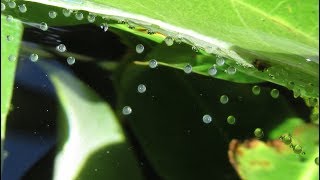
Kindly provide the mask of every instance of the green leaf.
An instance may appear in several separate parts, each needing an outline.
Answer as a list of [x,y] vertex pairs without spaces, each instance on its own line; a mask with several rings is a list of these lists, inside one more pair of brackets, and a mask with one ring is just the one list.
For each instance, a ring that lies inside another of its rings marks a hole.
[[[1,107],[1,173],[2,171],[4,156],[4,149],[3,149],[5,137],[6,123],[6,119],[8,114],[10,110],[12,93],[13,92],[13,88],[15,73],[16,66],[17,62],[23,28],[23,27],[20,21],[16,19],[13,19],[12,22],[7,22],[7,16],[1,15],[1,45],[2,43],[1,50]],[[14,61],[9,61],[9,56],[15,56]],[[10,41],[6,40],[9,38],[6,36],[10,36]]]
[[60,135],[60,148],[55,160],[54,179],[86,179],[90,178],[99,179],[142,179],[141,173],[137,162],[127,142],[120,125],[110,106],[106,103],[92,90],[71,74],[62,69],[44,62],[39,62],[47,72],[56,89],[57,94],[60,101],[63,112],[67,120],[61,122],[59,131]]
[[230,143],[229,155],[230,161],[242,179],[295,179],[299,180],[310,179],[319,179],[319,171],[318,167],[315,163],[315,158],[318,157],[319,149],[318,143],[319,139],[318,132],[319,130],[317,126],[305,124],[296,128],[292,136],[296,138],[297,142],[300,144],[307,155],[296,155],[291,148],[283,143],[279,140],[274,140],[267,143],[257,140],[251,140],[241,143],[235,140]]

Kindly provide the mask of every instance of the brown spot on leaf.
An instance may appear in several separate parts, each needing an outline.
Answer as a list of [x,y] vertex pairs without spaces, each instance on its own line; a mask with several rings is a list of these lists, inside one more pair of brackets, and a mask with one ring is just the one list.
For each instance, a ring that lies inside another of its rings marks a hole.
[[271,65],[263,60],[259,59],[255,59],[252,64],[253,64],[253,65],[257,70],[262,72],[266,71],[270,66],[271,68]]

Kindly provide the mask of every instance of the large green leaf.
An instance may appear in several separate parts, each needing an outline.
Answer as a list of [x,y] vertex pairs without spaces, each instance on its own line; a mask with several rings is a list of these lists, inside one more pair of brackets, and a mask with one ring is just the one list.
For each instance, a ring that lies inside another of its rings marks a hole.
[[[14,18],[11,22],[7,21],[7,17],[1,14],[1,45],[2,43],[1,50],[1,173],[2,171],[3,162],[4,154],[3,149],[5,137],[6,123],[6,119],[8,114],[10,110],[11,100],[13,90],[13,86],[14,82],[15,72],[18,56],[23,28],[23,27],[20,21]],[[10,56],[13,57],[13,61],[8,60]]]
[[305,124],[298,127],[294,130],[292,135],[302,147],[306,154],[301,157],[293,152],[293,150],[287,145],[278,140],[274,140],[266,144],[264,142],[257,140],[251,140],[241,143],[235,140],[230,143],[229,155],[230,161],[243,179],[281,179],[314,180],[319,179],[319,169],[315,162],[315,158],[318,157],[319,149],[318,143],[319,139],[318,132],[319,130],[317,126]]
[[90,178],[99,179],[142,179],[139,165],[130,149],[122,130],[110,106],[106,103],[92,90],[76,78],[71,74],[62,69],[47,63],[41,62],[42,67],[46,70],[50,78],[56,89],[57,94],[61,104],[66,121],[61,121],[59,130],[60,140],[60,148],[55,161],[54,179],[86,179]]

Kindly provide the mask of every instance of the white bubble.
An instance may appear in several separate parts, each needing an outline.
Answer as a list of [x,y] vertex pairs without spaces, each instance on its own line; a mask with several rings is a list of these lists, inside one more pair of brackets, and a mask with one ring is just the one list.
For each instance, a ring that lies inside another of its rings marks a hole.
[[139,93],[144,93],[146,90],[146,86],[144,84],[140,84],[140,86],[139,84],[137,89]]
[[8,60],[11,61],[15,61],[16,60],[16,56],[14,55],[9,55]]
[[151,59],[149,62],[149,67],[152,68],[156,68],[158,66],[158,62],[154,59]]
[[205,52],[209,54],[213,53],[214,48],[210,46],[208,46],[205,48]]
[[27,12],[27,8],[25,4],[20,5],[18,7],[20,12],[23,13]]
[[48,28],[48,26],[45,22],[41,22],[39,26],[39,27],[42,31],[46,31]]
[[87,17],[88,22],[92,23],[96,20],[95,19],[96,16],[92,14],[89,14]]
[[209,115],[207,114],[205,115],[204,115],[202,119],[204,123],[208,124],[211,123],[212,119],[213,118]]
[[185,69],[183,69],[185,73],[190,74],[192,71],[192,66],[189,64],[188,64],[183,68]]
[[275,99],[279,97],[279,90],[275,89],[272,89],[270,93],[271,97]]
[[75,58],[73,57],[69,57],[67,58],[67,62],[69,65],[73,65],[75,62]]
[[215,66],[213,66],[208,69],[208,74],[211,76],[215,76],[217,74],[217,70]]
[[216,64],[219,66],[223,66],[225,62],[224,58],[219,56],[216,58]]
[[1,11],[3,11],[7,8],[6,7],[4,3],[1,3]]
[[258,86],[256,85],[252,87],[252,91],[254,95],[259,95],[261,90],[262,89]]
[[57,51],[61,52],[65,52],[66,50],[66,46],[63,44],[59,44],[56,48]]
[[12,41],[13,40],[13,36],[11,35],[7,35],[7,41]]
[[227,68],[227,73],[230,75],[232,75],[236,73],[236,68],[232,66],[231,66]]
[[13,21],[13,17],[11,15],[7,15],[6,19],[8,22],[12,22]]
[[63,9],[62,12],[65,17],[70,17],[70,16],[72,12],[72,10],[68,9]]
[[82,13],[81,12],[77,12],[75,15],[76,19],[78,20],[82,20],[84,17]]
[[34,62],[38,61],[38,55],[36,54],[31,54],[29,58],[32,62]]
[[122,113],[124,115],[128,115],[132,113],[132,110],[130,106],[125,106],[124,108],[123,106]]
[[8,5],[10,8],[15,8],[16,7],[16,3],[14,1],[10,1],[9,0]]
[[172,46],[174,42],[174,39],[172,37],[168,36],[164,39],[164,40],[167,46]]
[[107,23],[102,23],[100,26],[100,27],[105,33],[107,31],[109,27]]
[[57,12],[53,11],[49,11],[48,16],[49,14],[49,17],[53,19],[56,18],[57,14]]
[[140,54],[144,51],[144,46],[142,44],[138,44],[136,47],[136,52]]
[[228,96],[226,95],[222,95],[220,98],[220,102],[223,104],[227,104],[229,100]]

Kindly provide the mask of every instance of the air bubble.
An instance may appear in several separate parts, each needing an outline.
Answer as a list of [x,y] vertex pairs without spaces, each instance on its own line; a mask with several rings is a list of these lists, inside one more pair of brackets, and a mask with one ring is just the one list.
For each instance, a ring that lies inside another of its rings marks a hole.
[[72,12],[72,10],[68,9],[63,9],[62,12],[65,17],[70,17]]
[[271,97],[275,99],[279,97],[279,90],[275,89],[272,89],[270,93]]
[[57,12],[53,11],[49,11],[48,16],[49,14],[49,17],[53,19],[56,18],[57,14]]
[[227,73],[230,75],[234,75],[236,72],[236,68],[232,66],[231,66],[227,68]]
[[16,60],[16,56],[14,55],[9,55],[8,60],[11,61],[15,61]]
[[20,12],[23,13],[27,12],[27,8],[25,4],[20,5],[18,7]]
[[231,115],[227,117],[227,122],[232,125],[235,124],[236,120],[237,119],[233,116]]
[[164,40],[167,46],[172,46],[174,43],[174,39],[172,37],[168,36],[164,39]]
[[61,52],[65,52],[66,50],[66,46],[63,44],[59,44],[56,48],[57,51]]
[[222,95],[220,98],[221,105],[222,104],[227,104],[229,100],[228,96],[226,95]]
[[188,64],[183,68],[185,69],[183,69],[186,74],[190,74],[192,71],[192,66],[189,64]]
[[217,74],[217,70],[215,66],[213,66],[208,69],[208,74],[211,76],[215,76]]
[[283,143],[287,144],[287,145],[291,144],[292,140],[292,139],[290,135],[284,135],[282,139]]
[[261,90],[262,89],[258,86],[256,85],[252,87],[252,93],[255,95],[259,95]]
[[48,25],[46,23],[42,22],[41,22],[39,26],[39,27],[42,31],[46,31],[48,29]]
[[136,44],[136,52],[140,54],[144,51],[144,46],[142,44],[138,44],[137,46]]
[[208,124],[211,123],[212,119],[213,118],[209,115],[207,114],[205,115],[204,115],[202,119],[204,123]]
[[82,20],[84,17],[82,13],[81,12],[77,12],[75,15],[75,18],[78,20]]
[[196,46],[192,46],[192,50],[196,52],[200,51],[198,50],[200,49]]
[[205,49],[205,52],[209,54],[213,53],[213,47],[209,46],[208,45]]
[[73,65],[75,62],[75,58],[73,57],[69,57],[67,58],[67,62],[69,65]]
[[224,58],[219,56],[216,58],[216,64],[219,66],[223,66],[225,62]]
[[14,1],[10,1],[9,0],[8,5],[10,8],[15,8],[16,7],[16,3]]
[[105,33],[107,31],[109,27],[107,23],[102,23],[100,26],[100,27]]
[[31,54],[29,58],[32,62],[34,62],[38,61],[38,55],[36,54]]
[[146,90],[146,86],[143,84],[139,84],[141,85],[138,85],[137,89],[139,93],[144,93]]
[[3,11],[7,8],[6,7],[4,3],[1,3],[1,11]]
[[92,23],[96,20],[95,19],[96,16],[92,14],[89,14],[87,17],[88,22]]
[[128,115],[132,113],[132,110],[130,106],[125,106],[124,108],[123,106],[122,113],[124,115]]
[[158,62],[154,59],[153,59],[149,61],[149,67],[152,68],[156,68],[158,66]]
[[264,135],[263,130],[260,128],[256,128],[254,132],[254,135],[258,138],[262,138]]
[[155,32],[153,30],[149,29],[147,29],[147,33],[150,35],[155,34]]
[[300,154],[302,151],[302,147],[300,145],[296,145],[293,147],[293,151],[297,154]]
[[318,165],[319,165],[319,157],[316,157],[315,160],[315,164]]
[[6,19],[8,22],[12,22],[13,21],[13,17],[11,15],[7,15]]
[[13,36],[11,35],[7,35],[6,39],[7,37],[7,41],[12,41],[13,40]]

